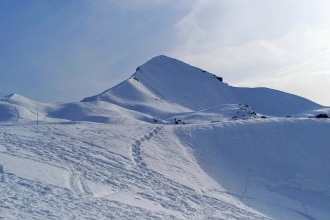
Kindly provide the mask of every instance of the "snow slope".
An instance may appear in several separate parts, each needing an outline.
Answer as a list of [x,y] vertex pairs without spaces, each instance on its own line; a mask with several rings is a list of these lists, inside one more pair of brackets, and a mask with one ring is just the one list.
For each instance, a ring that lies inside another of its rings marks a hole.
[[97,102],[83,103],[79,102],[71,103],[39,103],[17,94],[12,94],[0,100],[0,110],[2,113],[0,117],[0,122],[35,122],[39,119],[39,122],[53,122],[76,121],[88,121],[104,123],[113,123],[113,124],[130,122],[134,121],[137,123],[144,121],[151,122],[152,118],[149,116],[142,113],[122,108],[122,107],[106,102]]
[[7,219],[71,219],[78,218],[107,219],[111,218],[122,219],[136,218],[145,219],[205,219],[209,218],[226,219],[326,219],[330,215],[329,174],[329,162],[330,121],[325,119],[277,119],[257,119],[185,125],[121,124],[107,124],[90,122],[70,123],[43,123],[38,126],[29,124],[0,125],[0,217]]
[[159,56],[150,60],[138,68],[131,78],[116,86],[98,95],[83,99],[84,102],[100,100],[110,102],[131,109],[151,115],[159,115],[163,117],[168,113],[173,113],[194,111],[198,111],[211,108],[223,104],[246,104],[253,107],[257,113],[273,116],[299,115],[303,111],[312,110],[320,108],[321,106],[301,97],[279,91],[266,88],[239,88],[230,86],[218,80],[216,76],[201,69],[189,65],[175,59],[164,56]]
[[[249,219],[268,219],[262,214],[243,204],[237,199],[226,193],[214,195],[203,191],[219,187],[199,166],[190,153],[185,151],[184,147],[179,145],[177,151],[181,152],[174,175],[170,172],[157,172],[157,166],[149,165],[144,145],[150,146],[151,140],[157,136],[162,136],[163,127],[154,125],[113,125],[83,122],[85,123],[58,123],[35,125],[10,125],[0,127],[0,161],[1,166],[0,179],[0,216],[9,219],[83,219],[88,218],[97,219],[201,219],[210,216],[226,219],[244,218]],[[165,146],[155,144],[151,153],[164,157],[162,150]],[[167,138],[165,144],[170,144],[171,140]]]
[[187,126],[178,127],[175,132],[183,142],[185,146],[190,146],[201,167],[228,191],[236,195],[246,204],[276,219],[327,219],[330,215],[330,178],[329,174],[330,168],[329,160],[330,156],[330,121],[313,119],[283,119],[276,118],[264,120],[254,120]]
[[330,214],[330,147],[330,119],[315,119],[316,114],[330,114],[330,108],[319,105],[301,97],[266,88],[240,88],[229,86],[221,81],[214,75],[174,59],[159,55],[138,68],[131,78],[101,94],[73,103],[39,103],[17,94],[6,96],[0,102],[0,219],[235,219],[283,219],[298,220],[327,219]]

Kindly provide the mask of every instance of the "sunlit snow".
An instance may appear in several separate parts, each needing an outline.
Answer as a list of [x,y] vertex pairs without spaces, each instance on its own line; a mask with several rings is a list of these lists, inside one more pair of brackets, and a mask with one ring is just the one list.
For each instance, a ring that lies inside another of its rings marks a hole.
[[9,219],[283,219],[291,220],[302,219],[327,219],[330,214],[330,119],[314,117],[319,114],[330,114],[330,108],[291,94],[266,88],[240,88],[231,86],[219,77],[203,70],[165,56],[158,56],[139,66],[130,78],[118,85],[104,92],[75,103],[40,103],[14,93],[2,98],[0,104],[0,218]]

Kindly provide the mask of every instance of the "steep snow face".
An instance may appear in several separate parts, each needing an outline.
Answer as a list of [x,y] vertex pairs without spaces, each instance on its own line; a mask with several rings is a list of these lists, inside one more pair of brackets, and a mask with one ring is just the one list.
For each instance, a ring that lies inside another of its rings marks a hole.
[[189,65],[177,60],[164,56],[159,56],[150,60],[138,68],[131,78],[116,86],[98,95],[84,99],[83,102],[101,100],[117,104],[126,108],[142,112],[153,115],[165,115],[165,113],[179,113],[193,111],[198,111],[225,104],[246,104],[252,106],[258,113],[273,116],[297,115],[306,110],[314,110],[321,107],[315,103],[303,98],[290,94],[266,88],[238,88],[229,86],[221,81],[214,75],[203,70]]
[[89,101],[102,100],[118,104],[127,108],[145,112],[149,114],[160,114],[186,112],[200,110],[220,104],[225,103],[237,103],[238,101],[229,91],[227,86],[221,82],[213,75],[195,67],[189,65],[177,60],[163,56],[159,56],[150,60],[146,63],[138,68],[131,78],[99,95],[84,99],[83,102]]
[[159,56],[149,61],[138,69],[137,73],[135,75],[141,82],[145,86],[151,90],[154,94],[158,94],[163,99],[175,103],[179,103],[184,106],[194,110],[200,110],[221,104],[232,103],[238,103],[238,99],[233,95],[225,84],[220,81],[213,75],[203,70],[189,65],[177,60],[163,56]]

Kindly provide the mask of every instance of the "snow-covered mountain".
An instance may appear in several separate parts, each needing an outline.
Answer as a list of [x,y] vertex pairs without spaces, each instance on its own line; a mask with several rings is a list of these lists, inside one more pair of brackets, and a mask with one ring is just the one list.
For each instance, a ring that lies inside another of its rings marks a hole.
[[321,114],[330,116],[330,109],[298,96],[266,88],[241,88],[229,86],[220,77],[166,56],[158,56],[139,66],[130,78],[118,85],[98,95],[73,103],[40,103],[16,94],[9,95],[0,100],[0,218],[9,219],[289,219],[327,219],[330,215],[330,119],[314,117]]
[[328,109],[302,97],[267,88],[242,88],[230,86],[222,81],[223,78],[184,63],[178,60],[164,56],[157,56],[137,68],[135,73],[128,79],[116,86],[105,91],[98,95],[86,98],[80,102],[72,103],[39,103],[17,94],[12,94],[1,99],[0,106],[1,113],[0,121],[36,120],[38,111],[38,119],[42,121],[52,121],[60,119],[75,121],[87,121],[111,123],[115,121],[135,120],[151,122],[155,119],[165,120],[178,116],[191,118],[197,111],[199,116],[203,114],[207,118],[211,118],[219,120],[224,118],[220,116],[226,115],[226,118],[240,118],[244,115],[255,113],[268,116],[314,116],[318,111],[327,113]]
[[40,122],[54,122],[77,121],[88,121],[106,123],[116,123],[128,121],[134,121],[138,122],[143,121],[152,121],[151,117],[142,113],[123,108],[117,105],[106,102],[83,103],[79,102],[71,103],[42,103],[34,101],[17,94],[12,94],[0,100],[0,110],[2,113],[0,117],[0,122],[34,122],[38,120]]
[[298,115],[306,111],[320,108],[320,106],[306,99],[290,94],[266,88],[240,88],[229,86],[226,83],[222,82],[222,78],[198,68],[188,65],[180,61],[164,56],[159,56],[150,60],[143,65],[138,67],[136,71],[131,78],[116,86],[98,95],[83,99],[82,102],[97,101],[107,101],[121,106],[125,108],[135,110],[149,114],[157,114],[162,116],[171,113],[199,111],[226,104],[246,104],[253,107],[258,113],[267,115],[276,116]]

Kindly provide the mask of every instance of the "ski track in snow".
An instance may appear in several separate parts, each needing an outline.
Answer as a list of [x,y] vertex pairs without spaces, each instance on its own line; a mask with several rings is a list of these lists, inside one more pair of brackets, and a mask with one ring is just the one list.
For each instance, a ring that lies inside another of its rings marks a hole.
[[[57,185],[49,181],[36,179],[29,177],[24,178],[10,171],[9,166],[1,163],[0,176],[0,194],[2,198],[0,202],[0,217],[10,216],[14,219],[147,219],[203,219],[207,218],[230,219],[269,219],[263,216],[218,199],[209,195],[199,194],[190,188],[174,181],[148,167],[143,158],[143,144],[159,133],[162,127],[158,126],[152,128],[151,131],[134,140],[130,146],[126,146],[128,151],[132,153],[133,163],[129,156],[115,151],[109,144],[120,145],[115,138],[120,138],[120,129],[116,130],[103,125],[45,124],[37,126],[8,127],[0,129],[0,154],[6,155],[10,158],[26,160],[62,171],[66,176],[59,177],[66,181],[66,186]],[[91,188],[92,184],[97,184],[102,188],[107,188],[100,196],[96,196],[98,188]],[[127,201],[120,196],[132,194],[131,201]],[[143,201],[153,205],[153,207],[143,207]],[[135,129],[139,129],[138,125]]]
[[[45,218],[52,219],[79,219],[83,218],[96,219],[123,218],[130,218],[137,217],[151,219],[162,216],[143,210],[113,201],[91,198],[92,194],[88,187],[85,180],[84,174],[90,172],[91,165],[98,164],[104,166],[95,166],[99,168],[105,168],[109,163],[101,164],[104,162],[89,155],[89,153],[100,154],[97,149],[86,151],[87,148],[79,149],[77,146],[79,140],[68,141],[68,137],[64,135],[66,132],[60,131],[60,139],[55,138],[46,143],[44,143],[36,138],[25,137],[23,138],[18,135],[3,133],[5,141],[1,141],[1,144],[6,147],[7,152],[16,157],[24,158],[34,160],[37,158],[40,163],[46,163],[54,165],[70,172],[68,187],[71,189],[61,188],[33,180],[23,179],[12,173],[5,172],[1,174],[1,185],[5,183],[6,187],[1,187],[1,195],[10,195],[6,198],[2,198],[0,205],[1,213],[9,213],[15,219]],[[56,128],[55,131],[40,131],[47,135],[56,133]],[[78,161],[85,157],[88,158],[86,164],[82,164]],[[120,179],[126,179],[120,177],[112,183],[120,186]],[[98,176],[102,176],[105,170],[101,170],[94,179],[96,182]],[[28,151],[35,155],[21,155],[23,151]],[[50,207],[47,207],[49,203],[54,204]],[[45,210],[43,210],[40,206],[44,206]],[[106,168],[111,170],[110,165]],[[110,154],[106,156],[113,158]],[[107,174],[102,177],[109,176]],[[47,129],[51,128],[46,126]]]
[[[143,143],[150,140],[153,136],[157,135],[162,128],[162,126],[158,126],[148,133],[136,140],[132,145],[132,153],[133,159],[139,169],[140,174],[148,180],[148,184],[155,192],[159,196],[156,200],[145,193],[139,194],[150,200],[160,201],[162,207],[173,209],[176,211],[183,213],[194,213],[201,218],[213,217],[220,212],[226,212],[228,208],[232,213],[237,213],[242,211],[228,203],[225,203],[215,198],[210,197],[206,195],[200,195],[193,189],[171,180],[163,175],[148,168],[147,164],[143,161],[143,154],[142,147]],[[255,215],[252,219],[269,219]],[[244,213],[248,216],[252,213]],[[229,214],[225,219],[230,218]],[[222,211],[221,208],[225,208]]]
[[70,187],[75,193],[79,195],[79,194],[84,195],[92,195],[92,193],[89,189],[84,179],[80,176],[76,174],[73,168],[70,168]]

